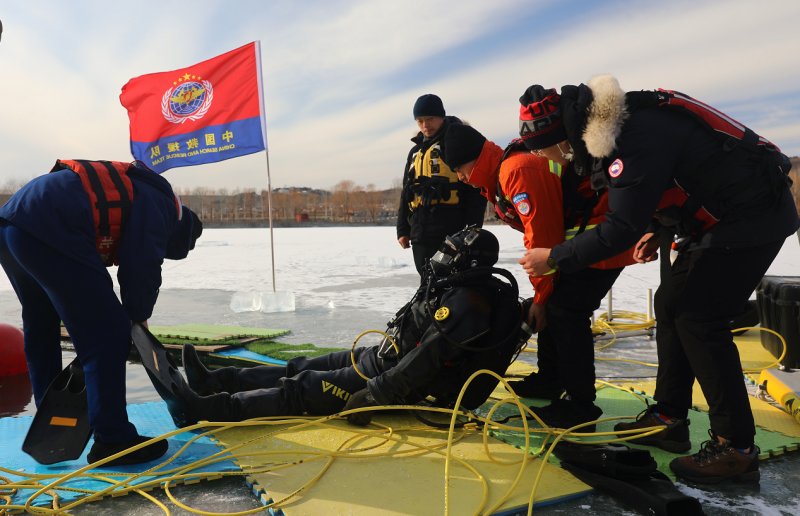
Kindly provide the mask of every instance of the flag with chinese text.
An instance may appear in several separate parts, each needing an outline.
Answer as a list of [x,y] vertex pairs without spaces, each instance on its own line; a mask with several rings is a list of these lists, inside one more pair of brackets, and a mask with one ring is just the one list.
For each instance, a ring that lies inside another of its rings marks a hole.
[[261,88],[261,66],[258,42],[251,42],[241,47],[200,63],[174,71],[153,73],[133,78],[121,88],[120,101],[127,110],[130,121],[130,141],[132,156],[158,173],[177,167],[211,163],[266,150],[266,140]]

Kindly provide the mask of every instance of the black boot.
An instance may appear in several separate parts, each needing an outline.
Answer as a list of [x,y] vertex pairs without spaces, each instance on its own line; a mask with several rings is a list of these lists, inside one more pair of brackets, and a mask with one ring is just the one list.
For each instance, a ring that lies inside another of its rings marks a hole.
[[532,372],[521,381],[508,381],[509,385],[518,396],[525,398],[535,398],[553,400],[559,399],[564,392],[564,388],[558,384],[558,379],[549,379],[540,373]]
[[[168,451],[168,441],[162,440],[149,445],[138,450],[121,456],[103,465],[103,467],[108,466],[135,464],[150,462],[163,456]],[[134,440],[121,443],[103,443],[95,441],[87,457],[87,462],[91,464],[135,446],[152,438],[145,436],[137,436]]]
[[237,421],[241,419],[235,414],[230,394],[226,392],[212,394],[208,396],[200,396],[190,388],[186,383],[174,386],[173,399],[167,400],[167,406],[175,424],[181,428],[194,424],[200,421]]
[[211,394],[222,391],[222,385],[214,377],[211,371],[206,368],[200,359],[193,345],[189,344],[185,344],[182,351],[182,360],[184,369],[188,383],[192,390],[201,396]]
[[[542,407],[531,407],[532,411],[536,413],[548,427],[565,429],[582,424],[591,422],[600,418],[602,414],[602,410],[592,402],[580,402],[567,399],[556,399],[549,405]],[[592,424],[578,429],[577,432],[595,432],[596,425]]]
[[200,359],[194,347],[190,343],[183,346],[183,364],[189,386],[198,394],[202,396],[223,392],[234,394],[240,392],[274,387],[280,379],[286,377],[288,373],[286,367],[277,366],[225,367],[213,370],[207,369]]

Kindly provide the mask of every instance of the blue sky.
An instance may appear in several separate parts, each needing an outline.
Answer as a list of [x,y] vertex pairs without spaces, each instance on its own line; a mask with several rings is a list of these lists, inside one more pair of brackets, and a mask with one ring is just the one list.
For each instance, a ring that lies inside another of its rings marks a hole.
[[[331,188],[342,179],[383,189],[398,183],[416,128],[410,111],[417,96],[431,92],[442,97],[448,114],[459,116],[501,146],[516,136],[519,95],[533,82],[552,87],[583,82],[600,73],[613,73],[626,90],[665,88],[679,90],[723,110],[780,146],[790,156],[800,155],[800,2],[796,0],[646,1],[442,0],[347,0],[149,1],[128,2],[43,0],[0,3],[0,16],[4,29],[0,46],[0,185],[20,183],[48,171],[57,158],[130,160],[127,113],[118,101],[121,87],[133,76],[185,67],[255,40],[261,40],[271,187],[300,186]],[[264,189],[268,185],[264,152],[214,164],[169,170],[164,175],[180,189]]]

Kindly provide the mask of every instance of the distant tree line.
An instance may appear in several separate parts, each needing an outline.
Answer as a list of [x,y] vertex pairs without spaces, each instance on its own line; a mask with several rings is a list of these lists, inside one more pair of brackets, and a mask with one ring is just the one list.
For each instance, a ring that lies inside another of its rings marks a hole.
[[[397,184],[390,189],[377,189],[372,183],[362,187],[349,180],[342,180],[330,190],[314,189],[306,187],[283,187],[274,189],[271,194],[272,221],[278,225],[326,224],[352,224],[395,225],[401,187]],[[256,226],[265,225],[269,219],[269,202],[267,190],[247,189],[243,190],[213,189],[201,187],[192,189],[178,189],[182,202],[195,211],[208,226]],[[792,190],[796,204],[800,211],[800,157],[793,157],[790,176],[793,181]],[[0,205],[24,184],[10,179],[0,189]],[[488,205],[487,216],[491,218],[492,209]]]
[[[356,185],[352,180],[340,181],[331,191],[304,187],[284,187],[274,189],[271,193],[272,222],[283,225],[326,223],[339,224],[394,224],[399,203],[400,187],[378,190],[372,183],[365,186]],[[269,220],[270,198],[267,189],[257,192],[253,189],[241,191],[213,190],[206,188],[196,188],[186,191],[179,191],[182,202],[196,212],[204,222],[212,225],[260,225]]]

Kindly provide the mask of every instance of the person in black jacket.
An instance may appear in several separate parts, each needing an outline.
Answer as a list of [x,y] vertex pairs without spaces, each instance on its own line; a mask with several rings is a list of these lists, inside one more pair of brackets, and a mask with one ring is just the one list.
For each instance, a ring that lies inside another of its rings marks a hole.
[[412,248],[415,266],[421,277],[428,259],[436,252],[446,236],[454,233],[469,225],[482,226],[486,207],[486,202],[477,189],[460,182],[457,176],[443,161],[444,153],[442,138],[449,124],[461,124],[458,118],[446,115],[441,99],[432,93],[418,97],[412,112],[420,131],[412,140],[414,144],[408,155],[404,171],[403,184],[397,220],[397,240],[403,249]]
[[[36,404],[40,405],[49,385],[62,370],[60,327],[62,321],[70,335],[84,373],[90,422],[95,440],[87,461],[94,462],[150,439],[140,435],[128,419],[126,409],[125,364],[131,348],[131,322],[146,323],[153,311],[161,283],[161,267],[164,259],[184,259],[202,232],[202,222],[188,207],[182,206],[165,178],[137,164],[105,161],[59,160],[51,172],[33,179],[12,196],[0,209],[0,261],[21,303],[25,350]],[[117,459],[114,463],[133,463],[151,461],[167,451],[167,441],[160,441]],[[115,265],[121,298],[117,297],[107,267]]]
[[[787,238],[798,229],[798,215],[789,189],[788,160],[774,145],[726,116],[733,133],[724,136],[679,102],[697,102],[681,93],[664,91],[625,93],[612,76],[597,76],[584,85],[562,87],[560,95],[539,85],[530,86],[519,99],[530,120],[520,123],[521,136],[533,142],[552,128],[554,120],[563,120],[567,139],[545,148],[531,147],[543,155],[568,155],[576,168],[591,176],[596,185],[608,184],[609,210],[605,222],[551,249],[530,249],[519,262],[532,274],[541,275],[553,269],[575,271],[635,244],[634,256],[639,263],[654,260],[661,249],[661,283],[655,296],[657,327],[658,372],[655,398],[658,403],[640,414],[635,422],[616,424],[617,431],[665,425],[660,433],[636,441],[678,453],[690,450],[687,416],[692,403],[692,385],[697,379],[709,404],[712,439],[704,443],[697,454],[674,459],[669,466],[679,477],[696,482],[714,483],[726,480],[755,481],[759,480],[758,447],[754,444],[755,428],[738,354],[728,323],[744,310],[745,304]],[[672,248],[678,251],[674,264],[667,258]]]
[[[350,351],[341,351],[310,359],[300,357],[289,360],[286,366],[227,367],[211,371],[204,368],[192,346],[185,346],[183,359],[188,385],[179,385],[176,393],[181,403],[169,405],[173,418],[180,427],[200,420],[234,421],[267,416],[302,415],[327,415],[350,409],[379,405],[414,404],[431,395],[439,406],[453,406],[466,380],[478,369],[490,369],[502,375],[519,350],[522,321],[517,285],[512,275],[505,270],[492,267],[498,256],[499,243],[491,232],[473,226],[451,235],[430,260],[425,283],[389,324],[387,337],[380,346],[354,348],[354,363]],[[493,376],[481,375],[468,388],[461,404],[463,408],[474,409],[485,401],[498,382]],[[355,424],[366,424],[370,418],[358,412],[348,419]]]

